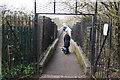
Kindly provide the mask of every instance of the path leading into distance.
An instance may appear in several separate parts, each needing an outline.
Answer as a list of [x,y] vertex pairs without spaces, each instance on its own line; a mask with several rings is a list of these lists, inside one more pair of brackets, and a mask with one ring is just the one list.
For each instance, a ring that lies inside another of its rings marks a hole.
[[83,70],[79,63],[75,54],[72,48],[72,46],[70,46],[69,51],[70,49],[70,54],[66,54],[66,55],[62,52],[60,47],[63,45],[63,37],[64,33],[61,34],[63,35],[61,35],[56,49],[53,56],[46,67],[43,74],[40,78],[88,78],[90,77],[85,75]]

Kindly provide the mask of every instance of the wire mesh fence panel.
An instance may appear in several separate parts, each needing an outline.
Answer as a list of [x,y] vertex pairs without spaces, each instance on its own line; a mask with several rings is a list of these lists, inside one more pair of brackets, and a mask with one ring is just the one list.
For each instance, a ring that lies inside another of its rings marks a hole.
[[75,40],[79,46],[81,46],[82,49],[87,58],[90,60],[91,44],[91,40],[90,42],[91,35],[90,37],[91,33],[90,34],[91,30],[92,24],[91,18],[87,19],[83,19],[82,21],[75,24],[72,29],[72,36],[73,40]]
[[47,1],[39,0],[37,0],[36,3],[36,7],[37,13],[54,13],[54,2],[52,1],[45,0]]
[[89,4],[94,6],[96,4],[93,2],[87,2],[81,1],[77,0],[79,1],[75,0],[43,0],[45,1],[41,0],[36,0],[36,13],[43,14],[41,13],[46,14],[44,13],[49,14],[51,13],[56,14],[54,13],[58,14],[56,13],[62,14],[60,13],[67,14],[93,14],[94,13],[94,9],[90,8],[92,7],[87,6],[85,6]]
[[[96,28],[96,35],[97,33],[96,37],[96,41],[95,45],[96,47],[95,51],[96,49],[95,58],[95,77],[98,78],[108,78],[106,79],[111,78],[116,78],[117,80],[119,72],[116,70],[119,70],[119,66],[120,67],[118,58],[117,54],[113,54],[112,52],[114,52],[113,47],[114,49],[113,45],[114,47],[114,42],[111,40],[113,39],[112,36],[113,35],[112,32],[112,27],[113,27],[112,23],[112,19],[108,19],[108,21],[102,22],[97,22],[99,23]],[[105,24],[108,23],[108,28],[107,35],[104,35],[104,32]],[[114,57],[116,58],[115,61],[113,61]],[[116,63],[118,64],[113,65],[111,64]],[[116,75],[116,76],[114,75],[115,73]],[[117,56],[114,56],[115,55]]]
[[[119,78],[119,72],[120,68],[119,70],[120,65],[119,63],[119,59],[118,59],[119,57],[117,53],[115,53],[115,47],[114,42],[115,44],[113,37],[112,24],[112,20],[110,19],[108,19],[104,22],[103,22],[99,20],[98,21],[95,27],[96,28],[95,45],[95,54],[94,58],[95,56],[94,65],[94,75],[92,75],[96,78],[117,78],[115,79]],[[78,45],[80,45],[83,51],[86,55],[90,62],[91,48],[91,37],[92,25],[89,24],[92,22],[87,19],[83,19],[82,21],[75,24],[72,29],[72,36],[73,40],[77,42]],[[107,35],[105,35],[103,34],[104,30],[104,24],[105,24],[108,23],[108,28],[109,26],[107,33]]]
[[41,39],[40,44],[41,47],[40,48],[41,52],[40,50],[41,53],[40,56],[41,54],[40,59],[42,59],[42,58],[45,54],[45,52],[48,48],[53,42],[57,37],[57,25],[53,22],[52,21],[50,18],[43,16],[44,17],[40,16],[38,20],[39,21],[40,31],[40,41]]
[[76,6],[75,1],[69,2],[71,1],[67,2],[56,2],[56,9],[55,7],[56,13],[74,13],[75,11],[75,4]]

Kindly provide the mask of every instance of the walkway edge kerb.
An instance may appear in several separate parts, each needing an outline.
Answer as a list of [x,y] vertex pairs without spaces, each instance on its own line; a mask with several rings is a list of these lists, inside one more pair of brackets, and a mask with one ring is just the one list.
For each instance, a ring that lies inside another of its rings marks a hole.
[[57,38],[50,47],[43,59],[42,59],[40,63],[40,67],[44,68],[43,67],[45,66],[46,60],[47,59],[50,52],[55,46],[57,44],[58,40],[58,38]]
[[[50,45],[48,52],[47,50],[46,54],[42,60],[41,60],[39,65],[42,70],[44,70],[44,68],[48,62],[48,61],[52,56],[53,52],[52,54],[51,51],[55,52],[54,51],[56,48],[56,46],[59,40],[59,38],[61,35],[63,31],[63,28],[59,28],[61,29],[58,29],[58,38],[54,40],[54,41],[51,46]],[[50,55],[50,53],[51,53],[51,54]]]
[[[84,68],[85,74],[90,74],[90,63],[88,59],[87,59],[83,53],[83,52],[80,46],[78,46],[76,42],[72,39],[71,40],[72,45],[76,46],[75,47],[75,49],[77,49],[79,53],[80,58],[81,57],[84,64]],[[76,54],[76,50],[74,50],[75,52]]]

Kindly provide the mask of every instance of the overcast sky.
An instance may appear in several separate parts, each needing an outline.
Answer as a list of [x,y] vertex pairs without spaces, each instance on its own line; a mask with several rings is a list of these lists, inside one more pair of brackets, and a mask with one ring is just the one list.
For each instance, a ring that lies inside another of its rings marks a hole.
[[[7,5],[7,8],[14,11],[15,10],[18,8],[18,10],[21,10],[27,13],[34,12],[34,0],[0,0],[0,6],[5,5]],[[54,1],[55,0],[36,0],[37,2],[37,6],[44,4],[43,3],[43,1],[46,2],[50,1]],[[63,16],[51,16],[54,17],[58,17],[65,18]]]
[[[7,8],[11,10],[16,10],[18,7],[18,10],[22,10],[22,11],[27,13],[34,12],[34,2],[35,0],[5,0],[0,0],[0,6],[3,5],[7,5]],[[37,1],[37,11],[41,11],[44,12],[42,10],[38,10],[41,8],[45,10],[46,11],[48,11],[44,9],[46,8],[50,10],[50,11],[47,12],[53,11],[52,12],[55,10],[51,8],[55,7],[53,6],[54,4],[49,5],[49,6],[44,3],[52,2],[55,0],[37,0],[35,1]],[[62,2],[66,1],[70,1],[70,0],[56,0],[57,2],[61,1]],[[78,0],[76,1],[85,1],[87,2],[92,1],[90,0]],[[57,11],[60,12],[61,12],[60,7],[61,8],[65,5],[61,5],[63,6],[59,7]],[[98,1],[107,1],[105,0],[97,0]],[[62,16],[58,16],[62,18],[63,16],[64,18],[63,14]],[[120,1],[120,0],[112,0],[115,1]],[[72,1],[74,1],[75,3],[76,0],[71,0]],[[94,3],[96,0],[92,0]],[[58,11],[59,9],[60,11]]]
[[[0,5],[4,5],[5,3],[9,8],[13,7],[18,8],[22,9],[20,8],[24,9],[24,7],[27,11],[28,10],[32,11],[34,8],[34,2],[35,0],[0,0]],[[47,2],[50,1],[48,2],[52,1],[52,2],[55,0],[36,0],[38,4],[41,5],[44,3],[42,2]],[[95,2],[96,0],[77,0],[79,3],[79,1],[82,2],[84,1],[87,2],[91,1]],[[120,0],[98,0],[96,1],[120,1]],[[68,0],[56,0],[57,2],[62,1],[60,2],[69,1],[69,0]],[[70,0],[71,1],[77,1],[75,0]]]
[[34,0],[0,0],[0,5],[7,5],[7,8],[12,9],[12,10],[18,8],[26,11],[26,10],[31,12],[32,10],[33,12],[34,4]]

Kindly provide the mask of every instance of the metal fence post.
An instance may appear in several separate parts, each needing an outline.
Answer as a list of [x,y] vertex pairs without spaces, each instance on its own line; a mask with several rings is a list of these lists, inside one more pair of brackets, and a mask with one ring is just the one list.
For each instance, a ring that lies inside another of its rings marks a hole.
[[37,23],[36,18],[36,0],[35,0],[34,5],[35,10],[34,17],[34,21],[33,34],[33,49],[34,59],[33,64],[34,62],[34,68],[36,71],[36,56],[37,50],[37,46],[36,33],[36,21]]
[[93,72],[94,68],[94,62],[95,50],[95,40],[96,34],[95,36],[96,32],[95,28],[95,24],[94,15],[93,18],[93,23],[92,27],[93,25],[92,30],[92,34],[91,38],[92,36],[91,41],[91,55],[90,59],[91,65],[90,70],[91,76],[94,75],[94,70]]
[[97,3],[96,1],[95,9],[95,13],[93,17],[93,18],[92,22],[93,20],[92,25],[92,33],[91,46],[91,55],[90,60],[91,62],[90,73],[92,77],[94,74],[94,66],[95,68],[94,63],[95,51],[95,47],[96,33],[96,29],[97,15]]
[[[1,69],[2,71],[2,25],[0,23],[0,80],[2,75]],[[2,20],[1,18],[0,20]]]
[[77,14],[77,0],[76,1],[76,5],[75,10],[75,14]]
[[[40,35],[41,35],[41,26],[40,23],[39,23],[40,22],[40,18],[38,19],[38,14],[37,14],[37,18],[36,19],[37,19],[36,29],[37,28],[37,34],[36,35],[38,36],[36,37],[37,38],[37,57],[36,58],[37,58],[37,74],[39,74],[39,61],[41,56],[41,51],[40,51],[41,50]],[[39,21],[39,22],[38,21]]]
[[55,0],[54,1],[54,14],[55,14],[56,2]]
[[111,50],[112,38],[112,19],[111,17],[109,30],[110,31],[110,35],[108,36],[110,36],[109,47],[109,56],[107,66],[107,68],[106,77],[107,75],[106,80],[109,80],[109,70],[110,62],[111,54]]
[[39,70],[38,66],[39,64],[38,63],[39,59],[39,55],[38,52],[39,54],[38,47],[41,45],[38,45],[38,38],[39,40],[38,35],[38,29],[37,31],[38,27],[38,14],[36,12],[36,0],[35,0],[34,5],[35,12],[34,13],[35,17],[34,15],[34,22],[33,35],[33,46],[34,60],[34,67],[36,71],[37,75],[39,71],[38,68]]
[[42,34],[42,51],[43,49],[42,53],[44,50],[44,33],[45,21],[45,16],[43,16],[43,25],[42,29],[43,27]]

